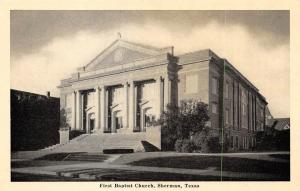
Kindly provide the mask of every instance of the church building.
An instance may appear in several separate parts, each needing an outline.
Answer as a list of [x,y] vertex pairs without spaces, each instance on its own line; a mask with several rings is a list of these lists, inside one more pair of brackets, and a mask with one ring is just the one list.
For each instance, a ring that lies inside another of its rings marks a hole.
[[[265,111],[267,103],[264,97],[260,94],[258,89],[248,80],[232,65],[225,59],[221,58],[209,49],[192,52],[180,55],[174,55],[174,46],[158,48],[118,39],[83,67],[78,68],[69,78],[61,80],[61,84],[59,85],[61,110],[66,112],[66,120],[71,129],[60,129],[61,143],[67,142],[72,131],[82,132],[81,139],[93,139],[90,144],[96,144],[95,149],[103,148],[109,146],[114,147],[113,142],[120,142],[115,147],[121,146],[126,147],[135,141],[146,141],[161,149],[160,136],[160,127],[157,122],[167,105],[171,103],[178,104],[183,100],[195,99],[209,104],[210,126],[217,134],[224,124],[225,137],[230,141],[230,150],[248,150],[255,146],[255,132],[264,130],[265,122]],[[104,139],[112,141],[105,143]]]

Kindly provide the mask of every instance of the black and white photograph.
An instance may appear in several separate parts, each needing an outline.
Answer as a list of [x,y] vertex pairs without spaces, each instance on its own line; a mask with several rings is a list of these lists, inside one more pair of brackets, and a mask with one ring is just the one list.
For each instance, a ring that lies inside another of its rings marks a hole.
[[[289,182],[291,178],[290,150],[293,146],[290,140],[290,129],[295,127],[290,124],[290,10],[102,10],[10,10],[10,182],[98,182],[98,190],[113,188],[145,188],[149,189],[164,188],[199,188],[197,182],[210,181],[218,182],[225,181],[253,181]],[[176,184],[183,180],[186,184]]]

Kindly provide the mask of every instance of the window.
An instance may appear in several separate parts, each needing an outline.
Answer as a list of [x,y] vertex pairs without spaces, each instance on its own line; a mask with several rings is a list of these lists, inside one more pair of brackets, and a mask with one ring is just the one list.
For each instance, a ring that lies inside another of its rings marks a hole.
[[239,140],[237,135],[236,138],[235,145],[238,150],[239,147]]
[[226,82],[225,87],[225,98],[227,98],[228,100],[229,96],[229,84],[230,83]]
[[242,137],[243,150],[244,148],[245,150],[245,137]]
[[198,91],[198,76],[197,74],[193,74],[191,75],[187,75],[186,77],[185,92],[188,93],[197,93]]
[[263,107],[260,107],[260,115],[262,120],[264,117],[264,113],[263,109],[264,111]]
[[229,124],[229,109],[226,109],[225,112],[225,124]]
[[244,150],[248,149],[249,145],[248,141],[248,137],[243,137],[243,149],[246,149]]
[[218,107],[217,103],[212,103],[212,113],[217,114],[218,112],[217,106]]
[[212,78],[212,93],[216,95],[218,94],[218,79],[216,78]]
[[264,131],[264,123],[261,122],[261,129],[259,130]]
[[247,106],[248,102],[247,104],[247,98],[246,94],[244,90],[242,90],[242,115],[245,116],[247,115]]

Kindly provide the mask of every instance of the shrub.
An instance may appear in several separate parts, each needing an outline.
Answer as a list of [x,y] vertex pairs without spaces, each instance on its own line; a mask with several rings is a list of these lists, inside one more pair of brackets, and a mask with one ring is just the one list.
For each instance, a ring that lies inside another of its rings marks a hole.
[[195,133],[191,138],[192,141],[195,149],[198,152],[202,152],[204,153],[209,152],[208,145],[207,145],[209,134],[209,130],[210,129],[207,128],[203,129],[203,131]]
[[[209,121],[208,110],[208,105],[204,103],[197,100],[190,100],[188,101],[182,101],[180,107],[171,104],[167,106],[167,110],[163,112],[162,117],[161,115],[160,121],[162,128],[161,134],[162,148],[164,150],[177,150],[182,147],[178,145],[175,146],[176,140],[189,140],[190,144],[185,141],[183,142],[188,145],[186,150],[189,150],[191,143],[190,138],[194,136],[197,133],[203,131],[206,127],[208,119]],[[179,142],[176,144],[180,144],[180,141]]]
[[177,152],[181,152],[188,153],[193,152],[194,148],[194,145],[192,141],[188,139],[178,139],[175,143],[175,149]]
[[174,146],[175,150],[175,151],[180,152],[181,152],[182,145],[183,141],[182,139],[178,139],[178,141],[177,139]]
[[167,126],[162,126],[161,131],[161,140],[162,150],[168,151],[170,150],[174,150],[174,145],[176,141],[177,138],[175,133],[174,132],[173,130],[172,132],[172,128],[168,128]]
[[215,136],[211,137],[208,139],[207,145],[210,153],[211,152],[216,153],[216,152],[220,152],[221,150],[221,145],[219,139],[219,137]]

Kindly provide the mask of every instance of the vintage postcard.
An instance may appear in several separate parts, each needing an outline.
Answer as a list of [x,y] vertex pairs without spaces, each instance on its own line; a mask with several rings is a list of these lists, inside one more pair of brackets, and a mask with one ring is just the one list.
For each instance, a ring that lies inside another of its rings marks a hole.
[[295,21],[300,11],[292,7],[300,2],[290,1],[285,5],[265,5],[262,1],[261,8],[257,7],[235,5],[216,9],[200,3],[194,7],[186,2],[181,9],[178,2],[174,3],[174,8],[169,8],[162,4],[135,3],[131,7],[112,4],[100,5],[95,2],[82,7],[78,4],[56,5],[26,4],[17,2],[3,2],[3,35],[10,37],[3,51],[8,53],[3,60],[10,83],[6,84],[7,102],[5,133],[7,145],[5,145],[7,166],[3,163],[3,188],[9,190],[40,189],[42,185],[51,190],[62,184],[66,189],[85,190],[155,190],[159,189],[176,190],[202,190],[239,189],[297,190],[299,174],[296,169],[299,158],[297,139],[297,101],[293,99],[297,93],[297,49],[298,31]]

